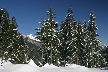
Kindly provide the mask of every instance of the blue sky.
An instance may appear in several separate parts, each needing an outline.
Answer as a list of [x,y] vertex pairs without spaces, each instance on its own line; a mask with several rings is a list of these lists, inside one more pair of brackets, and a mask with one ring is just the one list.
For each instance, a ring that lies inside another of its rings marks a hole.
[[6,8],[10,15],[10,17],[15,16],[18,26],[18,30],[22,33],[26,35],[31,34],[35,35],[36,31],[33,29],[40,27],[40,24],[37,22],[40,22],[43,17],[48,18],[47,13],[46,11],[48,10],[50,5],[51,5],[53,10],[56,15],[56,19],[53,19],[56,21],[60,23],[61,23],[62,20],[65,20],[65,16],[67,12],[67,8],[68,10],[69,6],[71,6],[73,11],[74,17],[75,20],[77,21],[81,20],[83,23],[83,19],[84,20],[88,21],[89,19],[89,13],[92,11],[94,11],[96,18],[95,22],[97,23],[99,30],[98,28],[97,33],[101,36],[97,37],[101,40],[102,40],[102,44],[107,44],[108,46],[108,0],[0,0],[0,8]]

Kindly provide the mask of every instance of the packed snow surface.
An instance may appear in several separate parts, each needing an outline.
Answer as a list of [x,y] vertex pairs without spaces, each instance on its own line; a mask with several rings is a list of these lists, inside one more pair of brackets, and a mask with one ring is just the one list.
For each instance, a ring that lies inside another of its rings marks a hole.
[[34,66],[35,67],[39,67],[34,63],[35,62],[31,59],[29,63],[27,64]]
[[[103,68],[99,69],[93,68],[87,68],[83,66],[81,66],[74,64],[69,65],[68,63],[66,67],[57,67],[54,65],[53,64],[49,65],[48,63],[43,66],[44,67],[39,67],[35,64],[33,60],[31,59],[28,64],[13,64],[8,61],[5,61],[3,65],[1,66],[0,64],[0,72],[108,72],[108,67]],[[0,61],[1,63],[1,58]]]

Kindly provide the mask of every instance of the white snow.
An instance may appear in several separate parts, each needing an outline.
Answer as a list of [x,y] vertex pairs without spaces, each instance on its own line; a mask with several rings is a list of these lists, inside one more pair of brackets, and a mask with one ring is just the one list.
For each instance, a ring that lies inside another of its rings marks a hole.
[[14,29],[12,30],[16,30],[18,29]]
[[43,66],[44,67],[39,67],[35,64],[33,60],[31,59],[29,63],[27,64],[11,64],[9,61],[5,62],[3,66],[0,66],[0,72],[108,72],[108,67],[103,68],[99,69],[93,68],[89,68],[82,66],[77,65],[75,64],[71,64],[71,65],[69,64],[68,63],[66,67],[57,67],[54,65],[53,64],[49,65],[48,63]]
[[58,24],[58,22],[55,23]]
[[35,67],[39,67],[34,63],[35,62],[31,59],[29,63],[27,64],[34,66]]
[[31,65],[27,64],[26,64],[19,66],[19,67],[12,70],[9,72],[40,72],[40,70],[39,70],[35,67]]
[[3,10],[2,8],[1,10]]
[[47,63],[42,67],[48,67],[50,65]]
[[39,41],[41,41],[35,38],[37,36],[33,36],[34,35],[30,34],[26,36],[33,40]]
[[2,58],[0,58],[0,66],[3,65],[3,66],[13,64],[11,62],[3,60],[2,62],[4,63],[2,65],[1,62]]

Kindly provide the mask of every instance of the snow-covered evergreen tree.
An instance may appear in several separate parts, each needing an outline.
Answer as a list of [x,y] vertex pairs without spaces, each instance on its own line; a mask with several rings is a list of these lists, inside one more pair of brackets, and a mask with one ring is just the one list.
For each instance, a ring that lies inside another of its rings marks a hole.
[[[5,8],[2,8],[0,11],[0,33],[1,37],[0,50],[0,57],[2,57],[2,62],[4,60],[8,60],[12,62],[13,63],[25,63],[25,58],[24,51],[23,51],[25,47],[24,46],[23,40],[19,34],[17,29],[17,25],[16,22],[15,17],[12,17],[12,20],[9,19],[9,14]],[[20,47],[19,43],[22,44]],[[20,43],[21,41],[22,39],[22,43]],[[20,55],[19,56],[19,57],[16,56]]]
[[77,66],[78,65],[82,65],[83,62],[82,62],[84,54],[84,50],[83,41],[82,34],[83,36],[83,31],[81,30],[83,30],[81,22],[80,21],[77,23],[77,27],[76,38],[75,43],[76,49],[75,47],[76,54],[76,58],[75,58]]
[[101,53],[100,55],[98,49],[99,51],[98,46],[98,45],[100,41],[100,40],[95,37],[99,36],[96,32],[97,28],[98,30],[96,23],[93,21],[95,21],[95,17],[93,12],[91,12],[90,15],[89,25],[87,29],[88,30],[87,35],[88,33],[88,38],[87,39],[89,40],[86,41],[87,45],[86,49],[87,47],[86,51],[87,53],[86,54],[87,58],[86,61],[87,59],[86,64],[87,62],[86,66],[90,68],[97,67],[101,67],[102,62],[104,64],[106,64],[105,60],[102,56]]
[[18,52],[19,56],[19,63],[28,63],[29,59],[26,57],[28,57],[27,54],[27,50],[25,50],[29,47],[28,46],[24,40],[22,33],[19,32],[18,34],[19,36],[18,44],[19,42],[18,46],[19,44],[19,54]]
[[41,49],[40,47],[40,51],[42,54],[42,58],[46,59],[44,61],[47,63],[56,65],[59,60],[59,48],[60,42],[58,36],[55,34],[57,34],[56,30],[58,26],[58,22],[56,22],[53,20],[55,13],[54,15],[52,9],[51,6],[47,12],[49,14],[46,14],[50,17],[49,18],[41,22],[42,25],[43,26],[35,30],[39,30],[39,32],[37,32],[37,38],[41,41],[42,45]]
[[9,30],[6,32],[8,33],[7,40],[8,46],[6,47],[8,56],[7,60],[10,58],[12,58],[12,54],[11,56],[13,47],[13,41],[15,40],[12,40],[16,38],[14,37],[17,33],[17,31],[13,29],[16,29],[17,28],[17,24],[14,23],[13,19],[13,17],[11,22],[10,20]]
[[4,12],[3,9],[0,9],[0,57],[2,57],[3,53],[2,54],[3,50],[2,46],[3,44],[3,38],[2,40],[3,36],[2,28],[4,21],[3,20],[3,16]]
[[81,66],[82,64],[82,66],[86,66],[86,53],[87,45],[86,41],[88,40],[87,37],[88,39],[87,35],[88,37],[87,32],[87,23],[84,19],[84,21],[82,25],[82,32],[81,39],[83,39],[81,44],[82,44],[83,53],[82,60]]
[[26,52],[25,48],[26,50],[26,45],[24,41],[23,36],[22,37],[21,33],[19,33],[17,29],[18,25],[17,25],[15,17],[12,17],[12,19],[10,25],[9,34],[12,36],[9,36],[10,38],[9,42],[10,40],[10,46],[8,46],[8,47],[10,51],[8,52],[11,54],[9,54],[11,57],[10,56],[11,60],[9,60],[13,63],[20,63],[18,64],[22,63],[26,63]]
[[67,62],[70,63],[72,62],[74,57],[75,57],[75,50],[74,52],[75,48],[75,45],[74,47],[75,43],[75,39],[76,27],[76,22],[75,22],[73,13],[71,8],[71,6],[68,10],[66,17],[64,18],[67,18],[63,21],[62,22],[60,26],[60,38],[61,44],[60,51],[61,55],[60,53],[61,57],[61,59],[60,57],[61,61],[60,59],[61,65],[64,65],[64,67]]
[[43,36],[45,29],[44,25],[45,23],[44,17],[41,22],[39,22],[42,26],[40,28],[34,29],[39,31],[36,32],[36,34],[37,36],[35,37],[41,41],[40,44],[41,42],[41,47],[38,49],[41,54],[42,58],[41,56],[42,61],[41,59],[41,63],[43,66],[46,62],[47,64],[47,57],[46,59],[47,54],[46,56],[47,53],[45,49],[46,47],[44,44],[44,39],[43,41],[44,37],[44,34]]
[[[99,48],[100,48],[100,52],[105,59],[106,59],[106,60],[108,64],[108,46],[104,45],[100,45]],[[108,65],[104,66],[106,65],[102,65],[102,67],[108,67]]]
[[9,45],[8,40],[7,36],[8,37],[9,36],[8,33],[10,20],[9,19],[9,14],[5,8],[2,8],[0,11],[0,24],[1,36],[1,40],[0,47],[2,48],[0,48],[2,60],[8,58],[7,52],[7,48],[5,48]]

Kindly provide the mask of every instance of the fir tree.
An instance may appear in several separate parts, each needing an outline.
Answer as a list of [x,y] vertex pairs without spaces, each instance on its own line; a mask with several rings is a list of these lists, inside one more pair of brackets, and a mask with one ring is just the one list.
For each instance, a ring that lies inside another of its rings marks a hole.
[[42,45],[38,50],[40,51],[42,57],[40,58],[42,59],[41,62],[43,66],[46,62],[47,64],[47,57],[46,59],[47,54],[46,56],[47,53],[45,49],[46,47],[44,44],[44,35],[43,35],[45,30],[44,23],[45,25],[45,20],[43,18],[41,22],[39,22],[42,26],[40,28],[34,29],[36,30],[40,30],[36,32],[36,36],[37,34],[36,38],[40,40]]
[[[17,29],[18,25],[17,25],[15,17],[12,17],[11,23],[10,26],[10,34],[12,35],[10,39],[11,39],[11,44],[12,44],[10,48],[11,50],[11,62],[14,63],[20,63],[18,64],[22,63],[26,63],[26,61],[25,54],[26,56],[25,51],[26,53],[25,48],[26,48],[24,40],[22,34],[21,36],[21,32],[20,34]],[[12,60],[13,59],[15,60]]]
[[9,45],[5,48],[7,48],[8,56],[7,60],[10,58],[12,58],[12,54],[14,53],[12,53],[13,49],[13,43],[15,39],[15,37],[14,37],[17,33],[17,31],[13,29],[16,29],[17,27],[18,26],[14,23],[13,19],[15,18],[12,18],[12,19],[9,26],[8,34],[7,38],[7,42]]
[[0,24],[1,30],[0,28],[1,32],[1,42],[2,40],[1,45],[1,54],[2,60],[7,60],[8,57],[7,52],[8,54],[7,49],[6,47],[9,45],[8,40],[8,33],[10,20],[9,19],[9,14],[5,8],[2,8],[0,11]]
[[24,50],[25,47],[24,46],[23,39],[22,39],[20,34],[19,33],[17,29],[17,25],[16,22],[15,17],[12,17],[12,21],[11,19],[10,23],[8,27],[8,31],[5,27],[3,27],[5,31],[6,29],[6,39],[4,38],[5,41],[4,42],[3,48],[6,50],[4,51],[3,52],[4,55],[3,56],[5,60],[8,60],[12,63],[18,63],[16,64],[21,63],[26,63],[25,59]]
[[61,55],[60,53],[61,57],[61,65],[64,65],[64,67],[67,62],[69,63],[70,62],[71,64],[72,61],[72,57],[74,57],[74,53],[72,56],[72,52],[76,49],[74,49],[75,47],[74,48],[75,42],[74,41],[76,29],[76,23],[73,17],[74,17],[71,7],[68,9],[68,10],[67,14],[65,18],[66,18],[63,22],[62,20],[62,24],[59,26],[61,26],[60,29],[60,36],[61,46],[60,50],[62,51],[60,51]]
[[77,65],[81,65],[82,64],[82,60],[84,55],[83,50],[84,50],[83,47],[84,49],[82,42],[83,44],[83,40],[82,35],[83,34],[82,29],[82,25],[80,21],[77,23],[77,28],[76,39],[75,43],[76,49],[76,63]]
[[59,24],[52,19],[56,17],[54,17],[55,13],[54,15],[52,9],[51,6],[47,12],[49,14],[46,14],[50,17],[49,18],[41,22],[42,26],[42,27],[35,30],[39,30],[39,32],[37,32],[37,36],[38,34],[37,38],[41,41],[42,45],[41,49],[40,47],[40,51],[42,54],[42,58],[46,59],[44,61],[47,63],[57,65],[57,63],[59,59],[59,43],[60,45],[59,39],[56,34],[57,34],[56,30],[58,26],[58,25]]
[[86,43],[88,39],[86,38],[88,38],[87,35],[87,22],[84,20],[82,27],[82,32],[81,39],[84,39],[82,40],[82,44],[83,52],[82,61],[81,65],[84,66],[86,66],[86,55],[87,43]]
[[87,67],[91,68],[95,67],[99,67],[97,68],[101,67],[102,62],[104,64],[106,64],[105,59],[101,56],[103,55],[99,54],[98,47],[98,43],[99,45],[100,40],[95,37],[99,36],[96,32],[97,28],[98,30],[96,23],[94,22],[95,18],[94,14],[93,13],[92,11],[90,14],[90,16],[89,25],[87,29],[88,31],[87,35],[88,33],[87,47],[86,53],[87,51],[86,56],[87,54]]
[[[105,58],[107,63],[108,63],[108,46],[100,46],[101,51],[100,52],[104,58]],[[102,64],[102,67],[108,67],[108,65],[106,65],[106,66]]]
[[[18,44],[19,48],[16,50],[20,52],[17,53],[18,57],[17,57],[19,61],[16,63],[23,64],[21,63],[26,64],[28,62],[27,57],[27,50],[26,50],[28,47],[29,46],[25,43],[22,33],[18,32],[18,36],[19,36],[18,40]],[[15,62],[16,62],[16,61],[15,60]]]
[[2,40],[3,36],[2,28],[3,24],[3,14],[4,12],[1,8],[0,11],[0,57],[2,57],[3,52],[2,54],[3,50],[2,46],[3,44],[3,38]]

